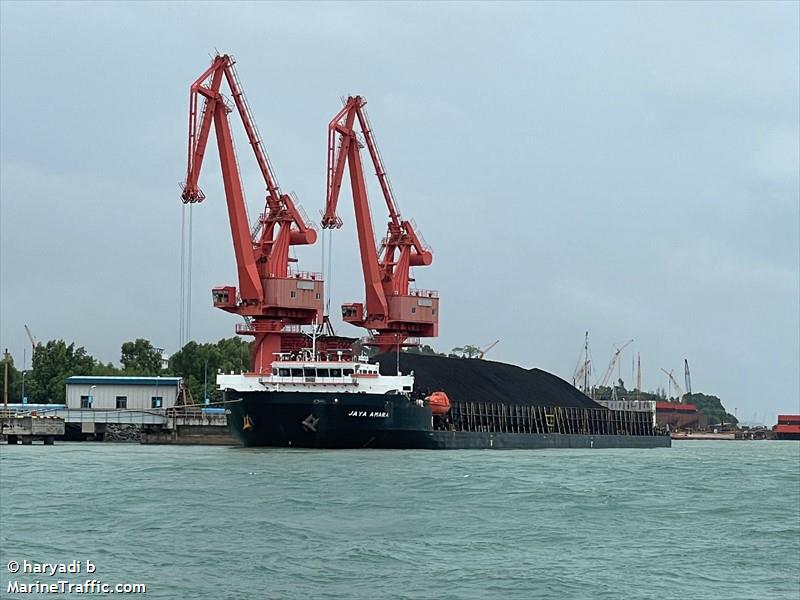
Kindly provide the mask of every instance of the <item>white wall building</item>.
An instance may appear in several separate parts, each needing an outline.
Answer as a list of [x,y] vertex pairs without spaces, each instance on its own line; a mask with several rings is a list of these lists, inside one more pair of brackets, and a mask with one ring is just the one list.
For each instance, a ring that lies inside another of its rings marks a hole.
[[181,377],[107,376],[71,376],[66,379],[66,403],[68,409],[90,408],[97,410],[112,410],[116,409],[139,410],[166,409],[175,405]]

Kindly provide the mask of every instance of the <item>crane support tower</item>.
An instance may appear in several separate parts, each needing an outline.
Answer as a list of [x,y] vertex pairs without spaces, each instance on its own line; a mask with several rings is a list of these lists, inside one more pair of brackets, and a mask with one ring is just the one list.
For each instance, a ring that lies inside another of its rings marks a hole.
[[[372,336],[366,343],[382,351],[415,344],[410,338],[436,337],[438,333],[439,301],[437,292],[410,288],[410,268],[416,266],[429,266],[433,259],[432,252],[417,231],[414,222],[402,219],[364,108],[366,101],[362,96],[352,96],[347,98],[342,109],[330,122],[328,132],[327,187],[326,207],[322,220],[322,228],[337,229],[342,226],[342,220],[337,214],[337,205],[346,163],[349,169],[366,296],[365,303],[351,303],[342,305],[342,316],[344,321],[369,330]],[[360,152],[362,145],[356,130],[357,125],[370,155],[389,214],[388,231],[378,247],[376,243]]]
[[[292,196],[281,192],[234,67],[235,61],[231,55],[216,55],[209,67],[190,86],[187,174],[181,196],[183,203],[200,203],[206,196],[197,185],[213,121],[218,149],[238,274],[238,288],[230,285],[212,288],[214,307],[242,316],[246,320],[236,328],[237,334],[255,336],[251,351],[251,369],[257,373],[269,373],[275,354],[280,352],[287,337],[298,334],[285,331],[286,325],[304,325],[322,322],[323,282],[320,274],[300,272],[290,268],[290,246],[314,244],[317,233]],[[254,225],[250,224],[228,115],[234,110],[238,112],[266,186],[266,205]],[[220,91],[223,79],[227,82],[233,102],[229,102]]]

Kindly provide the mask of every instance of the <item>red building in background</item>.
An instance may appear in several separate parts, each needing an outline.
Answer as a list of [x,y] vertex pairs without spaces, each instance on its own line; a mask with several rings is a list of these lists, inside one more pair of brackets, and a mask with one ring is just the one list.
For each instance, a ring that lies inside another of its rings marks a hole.
[[776,439],[800,440],[800,415],[778,415],[778,422],[774,429]]
[[701,415],[698,411],[696,405],[688,403],[675,403],[660,401],[656,403],[656,420],[658,425],[664,427],[668,426],[670,430],[681,429],[701,429],[707,425],[707,420],[703,419],[706,423],[701,423]]

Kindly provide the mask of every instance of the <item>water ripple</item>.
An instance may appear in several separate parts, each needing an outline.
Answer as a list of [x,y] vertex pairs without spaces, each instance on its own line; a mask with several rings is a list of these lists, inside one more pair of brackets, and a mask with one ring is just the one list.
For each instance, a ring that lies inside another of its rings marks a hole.
[[752,598],[797,599],[800,595],[800,444],[761,442],[682,442],[667,450],[459,451],[455,452],[327,451],[86,444],[63,444],[52,447],[0,447],[0,566],[9,560],[94,560],[104,581],[148,583],[148,598],[242,599],[259,598],[547,599]]

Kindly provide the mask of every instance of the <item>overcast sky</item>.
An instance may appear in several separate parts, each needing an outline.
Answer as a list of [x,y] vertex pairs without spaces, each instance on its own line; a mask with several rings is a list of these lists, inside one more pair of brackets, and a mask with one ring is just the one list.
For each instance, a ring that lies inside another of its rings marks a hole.
[[[633,352],[641,353],[644,388],[667,387],[662,367],[683,377],[683,358],[690,361],[694,390],[718,395],[741,419],[774,422],[776,412],[800,412],[800,356],[799,3],[681,3],[448,4],[3,3],[0,22],[2,282],[1,341],[22,365],[26,322],[39,340],[73,340],[101,360],[118,362],[120,343],[141,336],[173,353],[179,342],[180,181],[185,177],[188,86],[207,66],[216,49],[236,55],[242,82],[283,190],[296,192],[308,214],[316,218],[324,204],[327,124],[347,94],[363,94],[404,217],[413,218],[434,250],[434,264],[415,271],[418,287],[438,289],[442,298],[439,350],[502,339],[489,358],[543,368],[570,380],[588,329],[597,372],[605,369],[615,344],[636,339],[622,357],[621,377],[631,385]],[[194,209],[194,255],[191,335],[200,342],[231,336],[238,318],[211,307],[210,287],[237,281],[218,160],[210,150],[200,181],[208,199]],[[334,237],[332,305],[363,299],[363,289],[348,188],[339,204],[345,225]],[[240,127],[235,131],[252,216],[263,204],[263,188]],[[296,252],[303,269],[320,270],[320,245]],[[385,208],[373,186],[374,222],[382,234]],[[360,330],[341,324],[340,332],[356,336]]]

